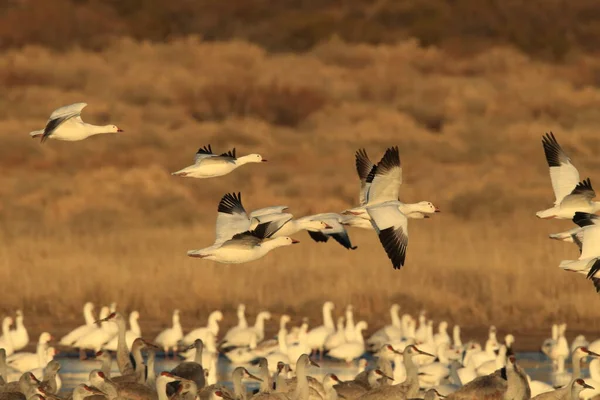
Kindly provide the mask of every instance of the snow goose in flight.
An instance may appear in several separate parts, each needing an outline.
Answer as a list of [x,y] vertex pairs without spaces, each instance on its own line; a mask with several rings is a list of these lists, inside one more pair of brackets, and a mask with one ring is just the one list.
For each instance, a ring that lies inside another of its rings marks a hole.
[[34,138],[41,137],[41,143],[48,139],[53,139],[67,141],[77,141],[85,139],[91,136],[99,134],[123,132],[123,130],[114,125],[97,126],[83,122],[81,118],[81,113],[88,103],[75,103],[75,104],[64,106],[57,109],[52,113],[48,120],[44,129],[30,132],[30,136]]
[[[360,206],[342,212],[343,215],[356,217],[347,219],[344,224],[361,228],[372,229],[372,225],[355,222],[354,219],[364,219],[369,221],[370,217],[366,211],[367,205],[385,201],[381,196],[379,200],[375,200],[371,193],[371,188],[379,166],[386,156],[385,153],[378,165],[373,164],[369,158],[365,149],[359,149],[355,155],[355,163],[360,182],[360,189],[359,196]],[[398,201],[399,208],[408,218],[417,219],[429,218],[429,214],[441,211],[430,202],[424,201],[416,203],[405,203]],[[399,192],[399,187],[402,183],[402,169],[400,165],[394,173],[397,186],[389,187],[390,193],[395,193],[395,198],[390,195],[388,200],[398,200]]]
[[596,291],[600,293],[600,277],[595,277],[596,273],[600,270],[600,226],[593,223],[590,225],[585,225],[590,220],[595,220],[596,215],[576,212],[573,221],[582,227],[577,233],[573,235],[573,240],[578,246],[580,250],[580,257],[576,260],[562,260],[558,266],[567,271],[577,272],[586,275],[594,284]]
[[321,221],[331,228],[316,230],[307,230],[308,233],[313,240],[317,242],[327,242],[330,237],[347,249],[355,250],[358,246],[353,246],[344,225],[347,220],[346,217],[336,213],[322,213],[311,216],[312,220]]
[[235,148],[225,153],[219,155],[213,152],[210,144],[199,149],[195,156],[194,164],[172,173],[172,175],[185,177],[198,178],[208,178],[226,175],[242,165],[249,163],[255,163],[266,162],[267,160],[262,158],[261,154],[250,154],[245,156],[237,157]]
[[268,222],[263,224],[259,224],[254,230],[235,234],[232,238],[221,243],[199,250],[191,250],[187,253],[189,257],[202,258],[228,264],[238,264],[253,261],[263,257],[269,252],[276,248],[298,243],[298,241],[290,237],[284,237],[271,238],[272,234],[279,229],[279,222]]
[[594,213],[600,209],[600,202],[594,202],[595,193],[590,182],[589,178],[580,182],[580,178],[578,170],[572,163],[570,158],[558,143],[553,133],[551,132],[545,134],[542,140],[545,155],[549,168],[551,181],[555,197],[554,207],[536,213],[536,217],[546,219],[552,218],[563,219],[572,219],[575,212],[580,211]]
[[366,211],[371,218],[371,222],[389,258],[392,262],[394,269],[399,269],[404,265],[408,241],[407,216],[399,210],[401,203],[397,200],[398,192],[398,187],[401,182],[401,171],[398,147],[393,147],[388,149],[375,170],[367,195]]

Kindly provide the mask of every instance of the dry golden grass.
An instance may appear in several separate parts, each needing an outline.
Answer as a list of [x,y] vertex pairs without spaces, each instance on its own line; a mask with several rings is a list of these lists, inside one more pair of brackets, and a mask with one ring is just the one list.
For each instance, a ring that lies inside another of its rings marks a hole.
[[[359,319],[366,318],[373,328],[383,323],[390,303],[399,302],[408,313],[426,308],[432,316],[474,327],[490,324],[512,329],[537,329],[564,318],[573,330],[600,328],[598,298],[589,280],[558,270],[559,260],[579,256],[574,245],[550,241],[546,234],[570,228],[570,221],[541,221],[534,214],[552,204],[552,192],[540,141],[543,132],[554,131],[583,174],[596,182],[600,98],[597,75],[600,59],[582,58],[562,66],[545,65],[511,49],[497,47],[469,59],[456,59],[435,48],[422,49],[412,40],[389,46],[350,45],[334,39],[305,54],[269,54],[259,47],[241,42],[207,43],[191,38],[166,44],[151,44],[122,40],[100,53],[75,50],[59,54],[34,46],[0,55],[0,210],[3,216],[0,226],[0,280],[6,284],[0,309],[6,312],[22,306],[29,315],[56,316],[73,324],[84,301],[118,302],[120,309],[138,308],[146,319],[167,321],[174,306],[180,308],[188,319],[203,316],[216,306],[229,312],[240,302],[246,302],[251,314],[261,308],[311,315],[313,324],[320,320],[320,303],[329,298],[341,306],[352,302]],[[406,268],[395,272],[372,231],[351,230],[350,236],[359,249],[351,252],[334,243],[315,243],[304,233],[297,235],[302,244],[275,251],[262,259],[245,265],[230,266],[186,258],[186,251],[212,244],[217,203],[225,192],[241,191],[247,209],[286,203],[295,215],[343,210],[356,203],[358,185],[354,169],[354,151],[363,145],[376,160],[389,145],[399,145],[404,168],[403,199],[408,202],[429,199],[444,211],[433,219],[410,221],[410,243]],[[42,128],[50,112],[59,106],[79,101],[90,103],[82,117],[90,123],[115,123],[126,131],[121,135],[104,135],[73,143],[30,140],[28,131]],[[208,180],[176,178],[169,173],[190,164],[197,147],[210,143],[217,152],[236,147],[241,154],[258,152],[270,160],[267,164],[246,166],[225,177]]]

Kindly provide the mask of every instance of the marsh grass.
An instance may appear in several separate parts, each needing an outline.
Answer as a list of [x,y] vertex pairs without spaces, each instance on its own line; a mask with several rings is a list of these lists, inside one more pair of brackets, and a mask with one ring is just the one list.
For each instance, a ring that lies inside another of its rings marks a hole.
[[[167,321],[175,306],[188,316],[204,318],[211,309],[222,308],[229,318],[238,302],[247,303],[250,315],[262,308],[310,316],[312,325],[320,321],[320,303],[329,298],[340,307],[352,302],[358,319],[367,319],[372,330],[384,322],[390,302],[399,302],[407,313],[427,309],[431,316],[478,328],[493,323],[504,329],[537,329],[563,319],[575,330],[599,328],[598,296],[589,280],[557,269],[560,259],[578,257],[575,245],[550,241],[546,234],[571,228],[571,222],[536,220],[535,211],[551,206],[553,198],[540,140],[543,133],[553,130],[584,176],[595,178],[600,98],[596,74],[589,72],[599,61],[587,57],[559,66],[537,62],[511,48],[497,47],[467,59],[457,59],[436,48],[422,49],[412,40],[388,46],[350,45],[334,39],[305,54],[270,54],[260,47],[239,41],[207,43],[193,37],[164,44],[139,43],[124,39],[99,52],[76,50],[59,53],[33,46],[0,54],[0,213],[0,281],[7,283],[0,311],[9,312],[20,306],[29,314],[75,323],[86,300],[102,303],[117,302],[121,310],[139,309],[148,321]],[[352,154],[364,145],[373,159],[378,159],[388,145],[400,145],[405,181],[401,191],[404,201],[430,200],[443,210],[432,219],[411,221],[407,267],[394,272],[373,232],[350,230],[356,251],[348,251],[334,243],[313,243],[306,233],[298,234],[301,244],[273,252],[260,261],[234,267],[186,258],[186,251],[212,244],[217,203],[224,192],[241,191],[247,210],[285,203],[295,215],[343,210],[356,203],[358,186]],[[79,101],[90,103],[82,118],[92,123],[115,123],[126,131],[120,135],[103,135],[75,143],[50,141],[42,145],[26,133],[43,127],[49,113],[59,106]],[[244,167],[227,176],[209,180],[178,179],[169,173],[190,164],[198,147],[210,143],[220,153],[236,146],[238,154],[261,153],[269,163]]]

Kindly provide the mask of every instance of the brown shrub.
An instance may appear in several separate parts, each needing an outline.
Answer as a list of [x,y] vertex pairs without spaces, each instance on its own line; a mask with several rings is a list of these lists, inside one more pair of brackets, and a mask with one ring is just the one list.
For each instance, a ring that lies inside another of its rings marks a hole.
[[249,83],[243,83],[239,84],[223,82],[209,84],[202,88],[198,94],[188,92],[184,94],[182,100],[188,107],[192,116],[199,121],[215,120],[220,121],[232,116],[243,117],[255,117],[275,125],[295,127],[315,112],[323,108],[327,103],[327,98],[324,93],[308,87],[296,87],[275,83],[264,85]]

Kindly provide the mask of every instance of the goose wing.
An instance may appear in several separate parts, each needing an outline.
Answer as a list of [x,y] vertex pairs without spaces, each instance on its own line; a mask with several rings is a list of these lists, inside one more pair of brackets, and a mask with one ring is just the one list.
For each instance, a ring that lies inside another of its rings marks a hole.
[[57,109],[51,114],[43,131],[41,141],[43,142],[61,125],[68,120],[75,117],[79,117],[82,111],[87,105],[87,103],[77,103],[61,107]]
[[216,223],[216,237],[215,244],[220,244],[234,237],[236,234],[247,231],[250,227],[250,220],[242,204],[241,193],[226,193],[221,199],[218,206],[218,211]]
[[369,182],[367,185],[367,178],[375,166],[369,158],[367,154],[366,149],[362,148],[355,153],[355,164],[357,172],[360,182],[360,189],[359,196],[360,206],[365,205],[366,201],[366,193],[370,184]]
[[595,196],[595,192],[592,186],[591,182],[589,178],[588,178],[578,183],[573,190],[568,195],[563,198],[561,202],[561,206],[573,207],[574,208],[580,206],[587,206],[592,200]]
[[399,194],[399,187],[402,183],[402,171],[398,147],[394,147],[388,148],[377,166],[372,168],[367,178],[366,183],[371,185],[367,188],[366,204],[376,204],[391,201],[397,201]]
[[564,151],[557,141],[553,133],[551,132],[546,134],[542,139],[543,147],[546,159],[549,167],[552,186],[555,196],[555,205],[560,204],[563,199],[572,192],[577,185],[580,179],[578,170],[571,162],[570,158]]
[[408,221],[406,216],[399,210],[397,201],[384,203],[367,208],[367,212],[371,218],[371,222],[378,235],[381,243],[393,265],[394,269],[399,269],[404,265],[408,243]]

